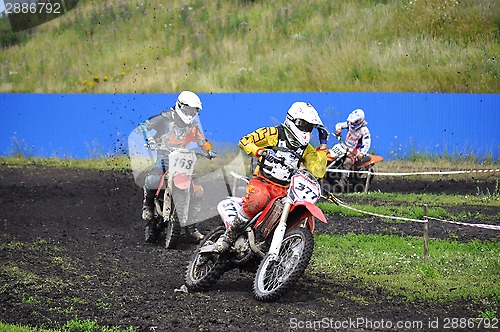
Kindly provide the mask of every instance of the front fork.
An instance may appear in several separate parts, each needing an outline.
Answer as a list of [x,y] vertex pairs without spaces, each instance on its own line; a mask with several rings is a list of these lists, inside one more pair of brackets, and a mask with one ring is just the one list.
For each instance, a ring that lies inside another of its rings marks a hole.
[[164,192],[163,202],[162,215],[163,219],[169,218],[172,212],[172,194],[170,186],[167,185]]
[[188,224],[191,201],[191,189],[180,189],[176,188],[172,197],[172,201],[174,202],[175,208],[178,218],[181,227],[185,227]]
[[175,205],[178,218],[182,228],[183,227],[186,226],[189,216],[189,212],[191,196],[191,189],[177,189],[172,187],[173,181],[168,181],[164,190],[163,197],[163,206],[161,206],[159,201],[155,198],[155,205],[157,212],[165,221],[170,219],[172,216],[173,205]]
[[286,231],[287,225],[286,221],[287,221],[290,210],[292,204],[289,202],[285,202],[283,208],[282,214],[281,215],[280,220],[274,232],[273,238],[268,253],[271,261],[275,261],[278,256],[284,236]]

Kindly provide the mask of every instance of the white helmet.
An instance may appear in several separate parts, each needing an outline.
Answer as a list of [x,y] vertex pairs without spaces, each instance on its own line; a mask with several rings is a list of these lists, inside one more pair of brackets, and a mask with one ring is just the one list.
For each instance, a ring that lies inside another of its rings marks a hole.
[[175,104],[174,111],[185,124],[188,125],[192,123],[194,119],[199,113],[202,109],[202,104],[200,98],[194,93],[190,91],[182,91],[179,95]]
[[350,113],[347,119],[347,121],[351,130],[355,130],[359,128],[365,124],[365,115],[363,110],[361,109],[356,109]]
[[316,110],[310,103],[300,102],[294,102],[287,112],[286,119],[284,123],[285,133],[290,144],[295,147],[305,146],[309,143],[312,130],[318,125],[323,124]]

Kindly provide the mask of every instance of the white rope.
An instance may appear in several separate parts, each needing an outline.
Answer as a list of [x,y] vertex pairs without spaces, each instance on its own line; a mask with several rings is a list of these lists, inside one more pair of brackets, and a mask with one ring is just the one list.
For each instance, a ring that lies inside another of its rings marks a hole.
[[446,175],[453,174],[476,173],[491,173],[500,172],[500,169],[474,170],[451,171],[421,172],[408,172],[404,173],[384,172],[359,171],[357,171],[339,169],[327,169],[327,172],[338,173],[353,173],[368,174],[380,176],[397,176],[420,175]]
[[[355,211],[360,213],[374,216],[384,218],[396,220],[410,221],[422,223],[427,223],[429,220],[423,220],[401,217],[391,216],[380,214],[370,212],[354,208],[343,203],[335,197],[334,202],[340,206],[350,210]],[[500,226],[495,225],[481,224],[465,223],[461,222],[457,222],[430,217],[426,217],[430,220],[434,220],[448,223],[455,224],[477,228],[480,228],[494,230],[500,230]]]
[[412,218],[399,217],[384,215],[370,212],[357,209],[349,206],[339,202],[338,201],[338,205],[351,210],[361,213],[379,217],[391,219],[396,220],[410,221],[424,223],[428,222],[427,220],[411,219]]
[[500,226],[496,225],[480,224],[468,223],[458,222],[446,220],[439,219],[437,218],[429,217],[429,219],[454,224],[465,226],[469,226],[471,227],[488,229],[495,230],[500,230]]

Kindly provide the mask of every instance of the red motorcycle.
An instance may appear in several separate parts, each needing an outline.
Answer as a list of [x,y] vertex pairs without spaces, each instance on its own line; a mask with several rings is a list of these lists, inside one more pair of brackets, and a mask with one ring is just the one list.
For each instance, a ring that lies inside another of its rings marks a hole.
[[[323,189],[329,192],[337,193],[344,192],[368,192],[369,188],[374,176],[374,165],[384,160],[383,157],[375,155],[366,154],[361,160],[356,160],[351,169],[346,170],[343,165],[346,158],[356,158],[342,140],[341,135],[337,136],[338,142],[328,151],[327,160],[327,170],[324,178],[320,181]],[[342,172],[348,172],[347,184],[343,189],[339,184]]]
[[201,195],[202,191],[201,186],[195,185],[192,179],[195,164],[198,156],[202,156],[210,159],[206,154],[188,149],[180,148],[174,148],[170,146],[158,145],[153,149],[168,151],[168,171],[163,174],[160,184],[155,196],[154,222],[146,225],[144,233],[146,242],[157,242],[161,240],[167,249],[175,248],[180,237],[182,228],[192,227],[192,216],[194,211],[192,202],[195,195]]
[[[219,254],[205,250],[213,245],[231,224],[242,207],[242,198],[230,197],[218,203],[218,211],[224,224],[210,232],[200,244],[190,259],[185,276],[185,283],[189,291],[198,291],[205,290],[218,281],[224,273],[235,268],[254,273],[253,293],[257,300],[267,302],[276,300],[280,297],[303,275],[313,253],[314,243],[313,233],[316,219],[326,223],[326,218],[320,209],[315,205],[321,196],[321,187],[316,178],[305,169],[291,167],[283,164],[293,174],[286,195],[273,199],[266,207],[247,223],[245,230],[226,252]],[[276,154],[278,160],[281,153],[287,153],[285,148],[278,148]]]

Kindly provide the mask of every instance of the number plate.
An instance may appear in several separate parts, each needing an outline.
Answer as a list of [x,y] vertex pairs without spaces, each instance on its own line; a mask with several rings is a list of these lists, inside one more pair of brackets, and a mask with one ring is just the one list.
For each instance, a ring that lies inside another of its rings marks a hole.
[[172,176],[176,174],[184,174],[190,176],[193,174],[194,166],[197,158],[195,152],[190,150],[175,150],[169,154],[169,172]]
[[335,145],[330,149],[330,155],[336,159],[342,157],[347,151],[340,143]]
[[291,184],[289,190],[289,196],[293,202],[302,201],[306,201],[314,204],[319,198],[321,194],[321,189],[319,185],[303,175],[299,173],[292,177]]

